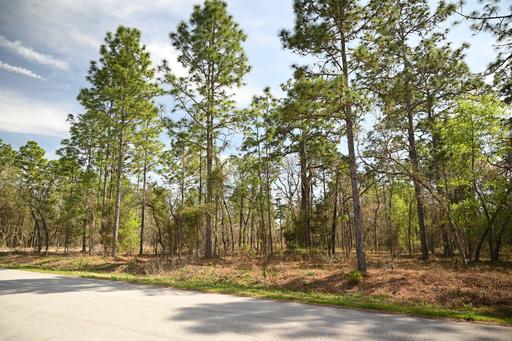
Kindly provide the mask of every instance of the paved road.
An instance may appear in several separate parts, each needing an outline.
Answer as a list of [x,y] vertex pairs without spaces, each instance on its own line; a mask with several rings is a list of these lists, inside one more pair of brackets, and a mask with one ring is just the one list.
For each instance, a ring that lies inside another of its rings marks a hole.
[[265,300],[127,284],[118,282],[103,281],[21,271],[0,269],[0,340],[67,340],[206,340],[210,341],[253,340],[464,340],[512,340],[512,328],[459,322],[436,320],[293,303],[287,303]]

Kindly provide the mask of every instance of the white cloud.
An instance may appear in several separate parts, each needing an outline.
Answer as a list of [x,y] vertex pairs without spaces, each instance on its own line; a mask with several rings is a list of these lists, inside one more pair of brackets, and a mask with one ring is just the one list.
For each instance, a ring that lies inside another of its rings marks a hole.
[[[252,101],[254,96],[262,96],[263,94],[264,86],[260,87],[248,84],[240,88],[232,89],[231,93],[233,94],[233,99],[236,103],[236,105],[240,108],[246,107],[250,105]],[[278,98],[283,96],[284,94],[280,87],[271,87],[271,91],[272,95]]]
[[64,136],[69,129],[69,125],[66,120],[69,109],[62,105],[57,105],[51,102],[37,101],[31,98],[28,98],[18,93],[12,92],[0,91],[0,130],[19,133],[29,133],[54,136]]
[[139,28],[143,33],[143,41],[168,40],[167,33],[176,28],[177,20],[188,18],[194,5],[204,0],[141,0],[131,1],[109,0],[28,0],[26,1],[0,1],[0,22],[7,27],[16,27],[20,39],[25,44],[36,41],[43,50],[69,62],[71,66],[87,65],[89,60],[97,59],[98,50],[107,31],[114,32],[119,25]]
[[241,108],[250,105],[250,104],[252,100],[255,95],[259,95],[261,94],[263,89],[259,89],[248,85],[238,88],[232,90],[233,95],[233,99],[236,103],[237,106]]
[[142,12],[163,12],[179,14],[184,14],[192,10],[193,4],[202,2],[199,0],[148,0],[126,1],[121,2],[117,0],[87,1],[73,0],[60,0],[40,1],[40,0],[31,5],[43,6],[49,8],[48,4],[53,7],[61,9],[65,12],[75,12],[85,14],[92,14],[96,15],[100,13],[103,15],[111,16],[115,18],[124,19]]
[[15,53],[27,60],[35,62],[62,70],[69,70],[69,64],[50,55],[41,53],[33,50],[29,47],[24,46],[20,41],[13,41],[9,40],[2,35],[0,35],[0,46],[10,50]]
[[41,76],[25,68],[11,65],[2,61],[0,61],[0,69],[4,70],[8,72],[20,74],[29,77],[42,80],[45,79]]
[[163,60],[166,60],[173,73],[180,77],[184,77],[188,74],[187,70],[177,61],[178,53],[174,48],[169,41],[167,43],[159,41],[153,41],[153,42],[146,44],[146,50],[149,52],[154,65],[155,66],[161,65]]

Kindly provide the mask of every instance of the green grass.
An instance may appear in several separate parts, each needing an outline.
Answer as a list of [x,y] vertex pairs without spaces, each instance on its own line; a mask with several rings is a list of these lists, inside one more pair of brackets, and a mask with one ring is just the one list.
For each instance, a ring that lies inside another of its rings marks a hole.
[[367,297],[359,293],[347,294],[337,294],[274,288],[260,284],[243,284],[204,278],[181,279],[167,276],[149,275],[136,275],[124,273],[117,273],[82,270],[85,264],[81,263],[74,264],[75,268],[67,265],[66,270],[58,269],[48,266],[46,261],[36,264],[3,263],[0,259],[0,268],[16,269],[67,275],[96,279],[120,281],[124,282],[207,292],[230,294],[286,301],[292,301],[313,304],[337,306],[376,311],[406,314],[425,317],[448,318],[512,325],[512,317],[509,312],[502,313],[490,308],[471,308],[471,312],[463,308],[458,310],[430,304],[423,302],[393,302],[384,296]]

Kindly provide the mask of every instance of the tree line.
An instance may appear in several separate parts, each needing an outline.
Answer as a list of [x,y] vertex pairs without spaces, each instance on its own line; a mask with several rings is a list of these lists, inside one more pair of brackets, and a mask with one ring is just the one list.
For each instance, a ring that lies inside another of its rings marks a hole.
[[[463,262],[480,259],[484,252],[491,261],[498,261],[504,246],[512,244],[512,131],[510,77],[511,66],[510,15],[497,16],[497,7],[485,6],[481,13],[461,14],[459,6],[441,2],[433,9],[426,0],[367,1],[343,0],[295,0],[295,27],[279,32],[283,47],[308,58],[309,65],[294,65],[293,77],[281,85],[284,95],[279,99],[267,87],[245,108],[236,107],[236,91],[251,68],[243,44],[247,37],[221,0],[208,0],[194,7],[190,19],[182,22],[168,36],[187,75],[179,76],[166,61],[154,66],[137,29],[120,26],[115,32],[107,32],[97,60],[91,62],[87,76],[88,87],[81,89],[77,98],[85,112],[68,116],[70,132],[57,151],[58,159],[48,160],[43,149],[33,140],[16,150],[0,141],[0,243],[8,247],[32,247],[39,252],[55,247],[67,251],[79,247],[84,252],[104,252],[116,256],[118,252],[163,254],[178,257],[219,257],[240,252],[268,256],[286,250],[318,250],[332,257],[356,253],[358,271],[366,272],[365,251],[388,251],[391,255],[420,253],[424,261],[436,252]],[[473,22],[473,29],[494,33],[501,49],[486,74],[474,74],[463,61],[468,45],[454,46],[447,38],[448,19],[454,15]],[[496,77],[492,87],[482,80],[491,73]],[[170,110],[158,104],[163,97],[172,103]],[[364,125],[373,124],[366,135],[361,133]]]

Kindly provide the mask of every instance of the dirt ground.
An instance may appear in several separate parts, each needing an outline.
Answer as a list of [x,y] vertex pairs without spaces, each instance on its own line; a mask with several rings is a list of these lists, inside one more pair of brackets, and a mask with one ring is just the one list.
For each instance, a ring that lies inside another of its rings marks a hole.
[[54,253],[42,257],[30,252],[5,252],[0,252],[0,264],[14,263],[38,266],[60,270],[75,270],[170,276],[180,279],[192,279],[235,283],[241,285],[260,286],[334,293],[351,293],[386,298],[398,301],[418,301],[450,307],[459,307],[470,302],[474,307],[490,307],[506,312],[512,312],[512,261],[505,261],[494,265],[484,262],[463,267],[447,259],[436,257],[426,262],[419,261],[417,257],[401,257],[392,259],[386,254],[367,254],[368,276],[359,283],[353,283],[348,278],[348,273],[355,268],[355,259],[341,259],[332,260],[321,254],[282,254],[267,260],[241,255],[207,261],[148,256],[139,257],[123,256],[117,258],[83,255],[76,253],[65,255]]

